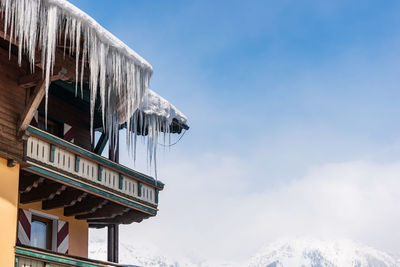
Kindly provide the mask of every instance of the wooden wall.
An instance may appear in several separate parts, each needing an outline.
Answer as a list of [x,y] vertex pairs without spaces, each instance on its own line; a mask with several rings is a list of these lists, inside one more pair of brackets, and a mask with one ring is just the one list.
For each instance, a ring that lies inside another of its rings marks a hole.
[[[29,74],[29,65],[23,58],[21,68],[18,64],[17,57],[13,52],[9,61],[8,46],[3,39],[0,39],[0,157],[21,161],[23,156],[23,142],[17,136],[17,127],[19,119],[25,108],[31,90],[20,87],[18,84],[20,78]],[[48,109],[48,114],[70,125],[74,128],[74,134],[75,144],[91,151],[89,110],[83,111],[77,107],[68,103],[59,97],[49,94]],[[39,109],[44,111],[44,99]]]
[[23,155],[23,145],[22,141],[18,140],[16,135],[17,129],[17,125],[20,115],[23,111],[25,106],[27,94],[26,89],[22,88],[18,86],[18,78],[26,74],[18,65],[16,56],[12,56],[10,61],[8,51],[0,47],[0,156],[13,159],[20,161]]

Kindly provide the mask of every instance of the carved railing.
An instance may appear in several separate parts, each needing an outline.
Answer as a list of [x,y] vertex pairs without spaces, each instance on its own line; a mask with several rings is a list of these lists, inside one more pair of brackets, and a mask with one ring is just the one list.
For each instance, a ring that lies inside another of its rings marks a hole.
[[40,249],[29,247],[16,246],[15,251],[15,267],[63,267],[68,266],[91,267],[123,267],[124,265],[117,264],[109,262],[104,262],[90,259],[86,258],[78,257],[58,253],[47,250]]
[[28,163],[41,165],[52,171],[59,172],[107,189],[113,193],[119,194],[156,207],[158,203],[158,192],[164,185],[150,177],[123,166],[73,144],[37,128],[29,126],[28,130],[29,136],[26,142],[24,155],[25,159]]

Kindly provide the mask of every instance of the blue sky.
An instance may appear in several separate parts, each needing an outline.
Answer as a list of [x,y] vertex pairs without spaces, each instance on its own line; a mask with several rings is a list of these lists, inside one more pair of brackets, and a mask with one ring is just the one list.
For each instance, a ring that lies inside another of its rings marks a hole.
[[[339,175],[335,177],[340,185],[331,190],[353,185],[356,191],[346,196],[351,203],[355,194],[360,194],[360,206],[349,208],[348,213],[368,219],[367,207],[371,198],[381,196],[375,189],[377,180],[389,181],[382,186],[393,186],[391,177],[400,174],[396,166],[400,160],[400,15],[400,1],[130,1],[80,0],[71,2],[92,16],[103,26],[125,42],[153,65],[154,71],[150,87],[169,100],[188,116],[191,129],[178,144],[159,157],[159,176],[167,185],[161,196],[160,212],[158,217],[126,230],[144,233],[141,240],[150,235],[163,245],[170,236],[155,237],[159,229],[183,236],[176,240],[176,249],[182,249],[179,244],[192,240],[202,252],[197,257],[208,259],[246,257],[258,246],[279,237],[280,230],[273,236],[260,226],[266,217],[248,214],[248,220],[256,223],[246,225],[267,233],[241,240],[246,248],[238,254],[233,245],[221,241],[223,234],[232,236],[241,226],[224,228],[229,222],[226,218],[237,219],[231,203],[254,203],[254,198],[270,195],[277,196],[276,205],[260,205],[261,212],[269,213],[295,201],[281,192],[291,192],[305,197],[304,187],[319,184],[333,172]],[[394,252],[400,249],[390,232],[391,227],[373,237],[367,233],[382,228],[383,222],[377,222],[365,230],[350,231],[353,221],[349,219],[336,229],[329,216],[321,216],[318,227],[326,230],[318,232],[306,227],[294,231],[293,235],[305,234],[326,237],[325,232],[337,232],[336,236],[356,239],[379,248]],[[324,214],[322,206],[314,215],[304,212],[281,214],[281,219],[302,221],[305,226],[309,217]],[[387,206],[392,201],[400,201],[400,196],[394,192],[381,197],[380,205]],[[218,243],[221,250],[217,254],[202,247],[202,239]],[[364,184],[362,173],[370,187],[371,195],[365,198],[365,192],[356,190]],[[213,223],[197,217],[195,208],[206,213]],[[398,217],[384,213],[381,218],[399,223]],[[123,162],[131,165],[131,159],[124,155]],[[347,174],[352,167],[360,176]],[[319,199],[304,199],[304,205],[308,204]],[[381,171],[366,171],[372,165]],[[326,203],[334,204],[334,199],[327,199]],[[337,221],[346,215],[338,213]],[[387,173],[387,180],[378,173]],[[315,170],[322,171],[316,179]],[[202,234],[196,234],[196,229],[202,229]],[[139,162],[137,168],[145,170]],[[186,214],[187,209],[195,210]],[[197,203],[200,198],[204,203]],[[360,209],[365,208],[365,215]]]

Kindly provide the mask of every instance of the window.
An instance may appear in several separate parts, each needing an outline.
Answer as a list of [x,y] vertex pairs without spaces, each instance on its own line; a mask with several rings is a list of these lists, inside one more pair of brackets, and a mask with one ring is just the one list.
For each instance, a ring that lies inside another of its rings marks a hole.
[[32,216],[31,222],[30,243],[31,246],[43,249],[57,251],[57,242],[58,222],[60,221],[58,217],[53,215],[48,214],[43,212],[30,209]]
[[34,215],[32,216],[31,233],[31,245],[39,248],[52,250],[52,230],[53,222],[52,220],[41,217]]

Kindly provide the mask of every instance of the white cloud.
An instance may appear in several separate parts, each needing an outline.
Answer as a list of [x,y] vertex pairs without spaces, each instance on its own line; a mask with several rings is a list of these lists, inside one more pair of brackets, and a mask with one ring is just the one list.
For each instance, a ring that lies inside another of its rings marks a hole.
[[164,164],[163,169],[163,176],[167,186],[160,196],[160,210],[158,216],[137,224],[121,227],[121,241],[128,243],[154,244],[168,256],[177,257],[185,256],[197,260],[226,260],[241,261],[249,258],[264,244],[283,237],[298,237],[307,236],[317,238],[350,238],[390,252],[398,251],[400,235],[398,228],[400,221],[400,213],[397,206],[400,201],[400,162],[388,164],[360,161],[326,164],[311,168],[303,177],[275,187],[259,189],[248,177],[256,174],[262,177],[266,175],[249,166],[246,159],[206,155],[195,159],[181,160],[171,160],[175,164]]

